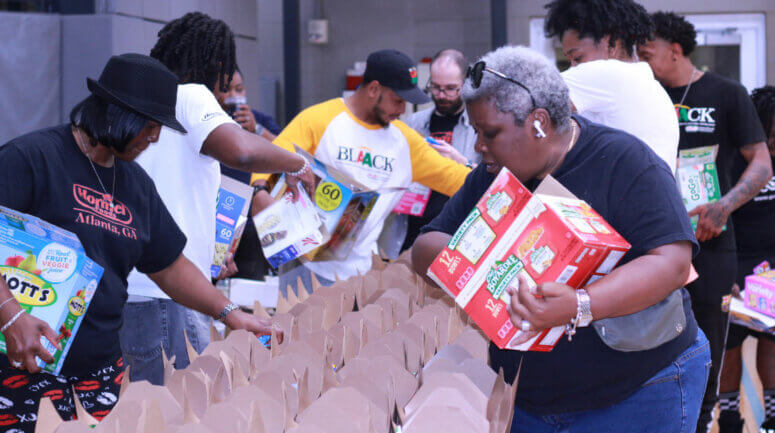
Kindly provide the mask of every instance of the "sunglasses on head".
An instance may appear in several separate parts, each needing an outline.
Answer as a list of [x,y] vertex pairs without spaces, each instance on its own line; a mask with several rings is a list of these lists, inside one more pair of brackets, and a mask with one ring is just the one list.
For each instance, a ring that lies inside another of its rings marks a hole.
[[507,76],[504,74],[491,68],[487,67],[484,61],[479,61],[474,64],[469,66],[467,73],[467,77],[471,79],[471,84],[474,89],[480,88],[484,71],[488,72],[502,79],[506,80],[523,88],[529,94],[533,108],[536,108],[536,103],[531,91],[528,87],[516,80]]

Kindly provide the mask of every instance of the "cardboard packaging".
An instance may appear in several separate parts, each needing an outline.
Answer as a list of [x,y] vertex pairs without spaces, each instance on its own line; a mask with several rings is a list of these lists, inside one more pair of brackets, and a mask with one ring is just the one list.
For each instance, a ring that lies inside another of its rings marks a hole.
[[756,331],[775,335],[775,318],[754,310],[746,305],[745,301],[748,296],[745,290],[740,293],[742,300],[730,295],[724,296],[722,304],[722,311],[729,312],[730,322],[742,326],[752,329]]
[[[700,205],[718,201],[722,197],[719,184],[717,166],[715,162],[718,151],[718,145],[683,150],[679,151],[678,165],[676,177],[685,207],[689,211]],[[698,218],[694,216],[690,219],[693,230],[696,230]]]
[[770,269],[770,263],[764,262],[754,270],[754,274],[750,275],[745,278],[745,295],[744,297],[745,305],[751,309],[771,317],[775,317],[775,270]]
[[268,262],[275,268],[313,250],[323,244],[326,237],[326,231],[322,221],[313,204],[302,188],[299,192],[299,199],[294,202],[290,193],[285,194],[277,201],[255,216],[254,221],[260,243]]
[[[77,236],[37,218],[0,206],[0,258],[3,262],[0,272],[17,300],[26,312],[46,322],[59,336],[62,350],[58,350],[45,338],[40,339],[44,346],[54,357],[54,364],[46,364],[38,358],[37,363],[45,372],[57,375],[60,371],[79,327],[102,277],[103,269],[87,257]],[[0,352],[6,353],[5,339],[0,334]]]
[[[355,241],[380,194],[389,190],[378,192],[369,188],[355,180],[347,174],[325,164],[295,145],[296,152],[308,159],[315,176],[315,193],[312,199],[329,236],[324,237],[320,247],[305,254],[305,258],[321,260],[343,259],[350,253]],[[273,190],[272,195],[278,196],[284,192],[286,188],[283,175]]]
[[510,319],[507,306],[511,298],[505,290],[510,287],[518,288],[518,275],[524,276],[531,289],[542,282],[557,282],[580,288],[609,273],[629,250],[630,244],[587,204],[575,197],[553,178],[547,177],[532,195],[507,169],[503,169],[443,250],[429,268],[428,275],[448,293],[470,316],[498,347],[516,350],[550,351],[563,334],[564,328],[558,327],[547,330],[523,344],[516,344],[521,335]]
[[424,213],[430,198],[432,190],[428,187],[418,183],[411,183],[393,210],[393,212],[401,214],[406,214],[419,217],[423,215]]
[[247,221],[249,208],[253,193],[253,189],[248,185],[226,176],[222,176],[216,207],[216,234],[215,253],[211,269],[212,278],[218,277],[229,253],[234,254],[239,244]]

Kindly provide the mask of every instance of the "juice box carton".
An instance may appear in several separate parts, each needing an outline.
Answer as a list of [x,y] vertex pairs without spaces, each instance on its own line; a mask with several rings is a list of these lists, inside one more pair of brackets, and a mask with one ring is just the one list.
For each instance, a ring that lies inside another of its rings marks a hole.
[[[305,254],[306,259],[319,259],[323,260],[342,259],[348,255],[370,212],[379,197],[380,193],[361,184],[345,173],[327,165],[315,158],[307,152],[296,146],[296,152],[308,159],[315,176],[315,190],[312,200],[326,229],[327,235],[319,247]],[[278,182],[273,191],[272,195],[277,196],[285,191],[284,175]]]
[[631,247],[610,225],[585,202],[576,198],[553,178],[547,177],[532,195],[507,169],[503,169],[429,268],[428,275],[457,302],[500,349],[550,351],[564,333],[564,327],[557,327],[543,331],[537,336],[522,344],[515,341],[523,335],[511,321],[507,307],[510,301],[507,287],[518,288],[518,275],[523,275],[531,289],[543,282],[557,282],[580,288],[609,273]]
[[[679,151],[678,167],[676,177],[685,207],[689,211],[700,205],[718,201],[722,197],[719,185],[717,166],[715,162],[718,149],[718,145],[683,150]],[[696,230],[698,218],[694,216],[690,219],[693,230]]]
[[[44,347],[53,355],[55,362],[47,365],[38,358],[37,363],[45,372],[58,375],[103,274],[103,268],[87,257],[76,235],[37,218],[0,206],[0,273],[16,299],[26,312],[46,322],[59,336],[62,349],[58,351],[45,337],[40,339]],[[6,342],[0,334],[0,352],[6,353]]]
[[285,193],[281,198],[258,214],[253,218],[260,244],[269,263],[276,268],[280,265],[295,259],[320,246],[328,236],[324,225],[314,205],[304,190],[300,188],[298,200],[294,202],[290,193]]
[[744,297],[745,305],[754,310],[771,317],[775,317],[775,270],[771,269],[769,262],[764,262],[756,267],[752,275],[748,275],[745,279],[745,293]]
[[218,277],[229,253],[234,254],[240,242],[247,221],[249,208],[252,196],[253,190],[250,186],[227,176],[222,176],[216,207],[216,235],[215,252],[211,268],[211,275],[213,279]]

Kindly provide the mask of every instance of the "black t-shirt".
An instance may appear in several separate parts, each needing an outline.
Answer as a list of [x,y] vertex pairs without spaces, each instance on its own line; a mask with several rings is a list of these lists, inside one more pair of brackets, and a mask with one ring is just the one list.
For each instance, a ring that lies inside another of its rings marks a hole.
[[[593,123],[581,117],[574,116],[581,126],[581,132],[577,142],[562,164],[552,175],[575,195],[584,200],[615,228],[633,246],[619,266],[639,257],[656,247],[680,241],[691,241],[695,252],[698,247],[673,176],[665,163],[640,140],[624,132]],[[687,292],[682,288],[687,327],[677,338],[651,350],[636,352],[620,352],[607,346],[592,327],[579,328],[571,343],[563,337],[550,353],[499,350],[494,344],[490,346],[491,365],[496,371],[502,367],[510,381],[514,377],[519,361],[523,360],[516,402],[521,408],[539,414],[555,414],[604,408],[623,400],[690,346],[696,338],[697,329]],[[441,213],[424,231],[437,231],[453,234],[490,185],[495,176],[487,172],[483,164],[468,175],[464,185],[450,200]],[[531,190],[538,186],[538,181],[534,180],[525,185]]]
[[[118,332],[122,322],[122,310],[127,297],[127,276],[134,267],[145,273],[157,272],[172,264],[182,253],[186,239],[160,198],[151,179],[138,164],[115,160],[115,212],[104,208],[103,190],[87,157],[80,151],[68,124],[37,131],[14,139],[0,148],[0,205],[33,215],[76,234],[79,238],[88,257],[104,268],[104,273],[65,362],[62,375],[77,375],[103,366],[121,355]],[[109,194],[113,191],[113,169],[94,164]]]
[[[418,217],[412,215],[408,219],[408,225],[406,238],[402,247],[402,251],[410,248],[413,244],[420,232],[421,228],[428,224],[439,214],[450,197],[435,191],[431,191],[430,197],[423,215]],[[453,131],[459,122],[463,112],[462,110],[455,115],[449,116],[439,115],[434,111],[431,116],[429,127],[431,137],[444,141],[454,146],[453,139]]]
[[[756,196],[733,213],[733,218],[735,225],[738,254],[742,257],[770,256],[775,252],[775,230],[771,227],[775,217],[775,175],[760,191]],[[747,166],[747,162],[741,156],[736,159],[736,172],[742,173]],[[775,158],[771,158],[774,166]]]
[[[765,136],[754,106],[744,87],[736,82],[711,72],[706,72],[703,76],[691,85],[682,105],[679,105],[687,87],[665,88],[676,108],[679,119],[680,138],[679,150],[718,145],[717,164],[720,188],[723,196],[738,182],[741,173],[735,173],[734,161],[740,154],[740,147],[750,144],[765,141]],[[731,219],[727,224],[727,230],[717,237],[701,244],[702,250],[726,251],[735,252],[735,232]]]

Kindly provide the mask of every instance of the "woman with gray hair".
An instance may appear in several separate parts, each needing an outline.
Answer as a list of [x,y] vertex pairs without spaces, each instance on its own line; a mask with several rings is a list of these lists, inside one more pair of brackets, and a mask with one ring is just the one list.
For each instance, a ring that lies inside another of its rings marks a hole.
[[512,292],[509,310],[513,322],[525,332],[525,340],[544,329],[574,323],[575,334],[560,341],[550,353],[501,350],[491,345],[491,362],[495,371],[502,367],[511,381],[522,363],[512,432],[655,432],[693,432],[707,378],[710,351],[705,336],[698,330],[684,285],[689,273],[691,259],[698,247],[670,170],[650,148],[632,135],[591,122],[572,113],[567,88],[555,67],[545,57],[524,47],[503,47],[486,55],[470,69],[462,92],[473,123],[478,132],[477,150],[483,154],[482,164],[469,175],[465,184],[418,239],[413,248],[414,267],[423,274],[504,166],[531,190],[549,174],[602,215],[633,247],[611,273],[577,291],[561,283],[542,283],[531,292],[520,276],[519,290]]

